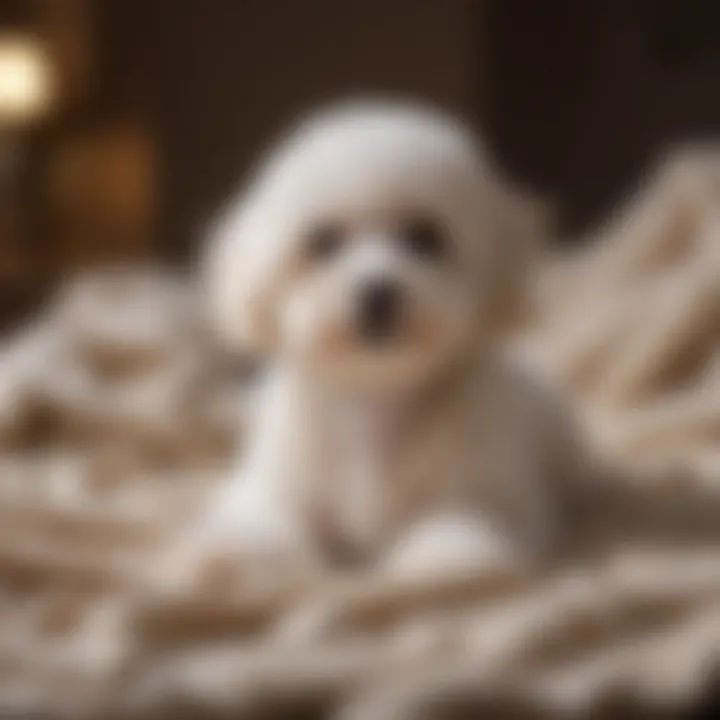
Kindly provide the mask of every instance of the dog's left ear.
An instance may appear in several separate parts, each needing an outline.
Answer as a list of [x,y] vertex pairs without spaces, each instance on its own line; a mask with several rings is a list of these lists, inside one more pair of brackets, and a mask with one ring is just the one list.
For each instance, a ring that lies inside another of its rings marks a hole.
[[522,325],[530,318],[533,310],[532,279],[540,264],[542,254],[551,233],[552,219],[549,205],[533,195],[510,183],[501,181],[494,183],[491,193],[491,213],[494,230],[494,238],[489,282],[491,287],[487,319],[489,326],[494,333],[505,334]]
[[248,194],[238,203],[233,204],[215,220],[210,230],[204,255],[201,259],[201,283],[209,317],[224,342],[233,349],[243,351],[255,357],[263,357],[271,352],[274,338],[271,295],[276,283],[272,277],[277,260],[272,255],[274,248],[252,195]]

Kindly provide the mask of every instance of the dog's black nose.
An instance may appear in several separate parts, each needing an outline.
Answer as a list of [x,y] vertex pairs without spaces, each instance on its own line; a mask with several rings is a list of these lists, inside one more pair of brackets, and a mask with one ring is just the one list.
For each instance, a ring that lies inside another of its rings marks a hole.
[[379,279],[364,285],[361,290],[360,297],[360,328],[362,336],[367,339],[373,341],[386,339],[394,334],[399,320],[402,302],[402,291],[398,283],[388,279]]

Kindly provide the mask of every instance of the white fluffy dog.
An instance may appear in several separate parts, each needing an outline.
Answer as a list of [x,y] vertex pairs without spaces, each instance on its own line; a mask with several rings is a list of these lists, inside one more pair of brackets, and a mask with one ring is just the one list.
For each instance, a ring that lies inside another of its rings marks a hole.
[[201,531],[203,547],[249,559],[354,559],[396,573],[429,572],[545,555],[564,545],[583,461],[573,437],[573,424],[549,393],[500,356],[498,338],[510,311],[517,309],[537,234],[532,213],[494,174],[472,135],[454,119],[434,110],[409,104],[373,102],[339,105],[304,122],[269,155],[246,192],[221,221],[211,252],[210,289],[224,332],[241,346],[271,359],[240,469],[223,489]]

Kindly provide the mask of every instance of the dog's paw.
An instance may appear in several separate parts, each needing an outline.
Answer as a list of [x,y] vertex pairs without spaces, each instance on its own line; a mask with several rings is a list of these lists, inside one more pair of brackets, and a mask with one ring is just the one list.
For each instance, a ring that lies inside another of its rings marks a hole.
[[416,525],[395,545],[382,563],[381,570],[395,577],[422,578],[486,569],[506,568],[512,563],[514,555],[508,542],[490,526],[473,518],[451,516],[430,519]]
[[242,514],[230,525],[210,525],[200,528],[166,551],[154,574],[162,591],[189,593],[206,592],[231,592],[259,587],[268,588],[297,581],[318,571],[319,563],[313,550],[300,533],[290,524],[268,516],[255,516]]

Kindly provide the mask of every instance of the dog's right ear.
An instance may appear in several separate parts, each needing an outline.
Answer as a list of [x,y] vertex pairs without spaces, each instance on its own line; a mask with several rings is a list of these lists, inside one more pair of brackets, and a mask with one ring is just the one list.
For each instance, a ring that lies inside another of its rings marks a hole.
[[538,267],[554,223],[550,206],[535,196],[504,180],[496,182],[492,188],[493,198],[493,221],[496,237],[494,249],[493,276],[491,283],[493,290],[489,322],[495,332],[500,335],[514,330],[525,323],[532,310],[531,279]]
[[231,205],[213,224],[202,264],[203,294],[208,303],[208,312],[222,339],[231,347],[256,356],[264,356],[271,352],[274,341],[272,296],[274,288],[272,275],[274,263],[270,255],[271,240],[265,236],[260,210],[252,197],[246,197],[237,204]]

